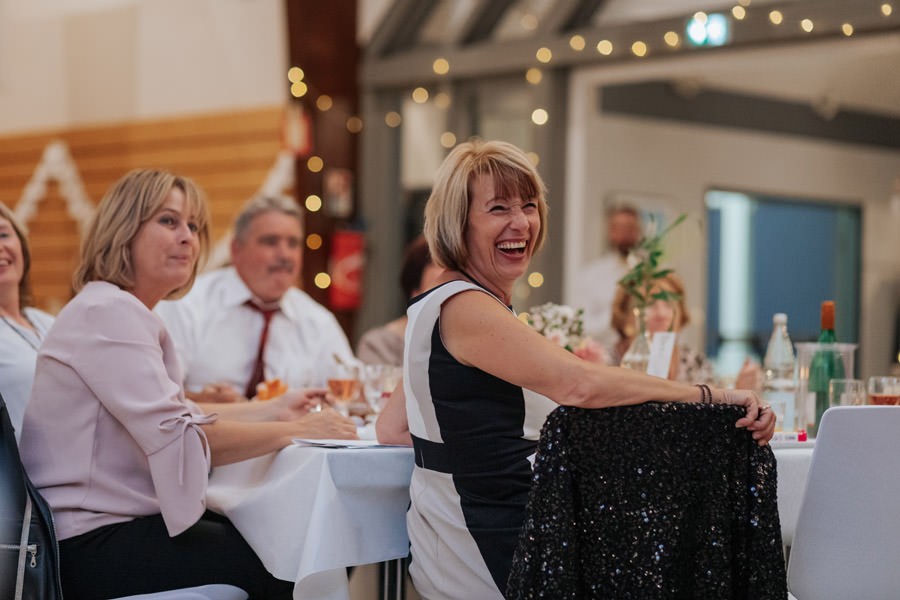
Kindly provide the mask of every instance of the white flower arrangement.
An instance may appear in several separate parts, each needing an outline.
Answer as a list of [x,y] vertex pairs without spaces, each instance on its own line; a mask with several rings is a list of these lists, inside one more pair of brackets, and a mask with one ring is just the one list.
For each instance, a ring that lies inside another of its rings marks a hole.
[[524,315],[526,323],[542,335],[571,352],[583,342],[583,334],[582,309],[574,309],[568,306],[551,303],[547,303],[533,307]]

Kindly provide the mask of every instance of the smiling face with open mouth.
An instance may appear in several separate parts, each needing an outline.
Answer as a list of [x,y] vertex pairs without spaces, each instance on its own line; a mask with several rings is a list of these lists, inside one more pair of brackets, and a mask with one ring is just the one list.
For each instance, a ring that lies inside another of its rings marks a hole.
[[21,243],[11,222],[4,218],[0,217],[0,286],[4,290],[9,289],[12,294],[18,287],[24,273],[24,263]]
[[465,268],[466,272],[487,287],[505,303],[510,303],[513,285],[527,270],[541,226],[537,202],[531,198],[522,198],[515,189],[500,190],[491,174],[482,174],[474,177],[469,186],[469,207],[465,238],[469,256]]

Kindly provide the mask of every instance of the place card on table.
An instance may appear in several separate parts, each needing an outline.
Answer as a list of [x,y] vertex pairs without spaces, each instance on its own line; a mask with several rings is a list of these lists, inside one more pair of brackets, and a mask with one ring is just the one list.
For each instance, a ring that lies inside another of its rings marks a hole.
[[669,371],[677,333],[671,332],[658,332],[654,334],[650,349],[650,353],[647,370],[648,374],[663,378],[667,378]]

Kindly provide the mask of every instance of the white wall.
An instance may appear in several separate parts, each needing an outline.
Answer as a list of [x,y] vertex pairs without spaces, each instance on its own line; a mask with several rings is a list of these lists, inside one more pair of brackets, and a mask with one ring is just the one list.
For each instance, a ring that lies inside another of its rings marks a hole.
[[287,100],[287,33],[282,0],[15,0],[0,0],[0,135],[88,124],[115,122],[278,105]]
[[[711,188],[741,190],[777,195],[857,203],[863,207],[860,375],[887,373],[893,322],[898,300],[896,292],[900,279],[900,215],[890,202],[900,170],[900,152],[874,149],[868,146],[841,144],[804,138],[599,114],[595,88],[603,82],[658,77],[663,73],[631,66],[626,70],[586,70],[573,76],[570,88],[569,156],[565,263],[565,297],[570,298],[579,266],[603,252],[603,201],[609,194],[624,190],[654,199],[667,197],[672,213],[688,212],[692,219],[674,231],[667,246],[672,265],[682,276],[689,291],[687,300],[695,324],[686,333],[688,343],[702,349],[706,291],[706,235],[699,225],[705,214],[704,193]],[[690,60],[664,64],[666,74],[693,68]]]

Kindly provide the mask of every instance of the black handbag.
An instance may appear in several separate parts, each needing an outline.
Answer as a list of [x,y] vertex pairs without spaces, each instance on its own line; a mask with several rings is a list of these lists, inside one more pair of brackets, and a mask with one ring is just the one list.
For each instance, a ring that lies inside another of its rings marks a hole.
[[29,479],[22,464],[6,404],[0,395],[0,598],[14,600],[62,600],[62,595],[59,570],[59,558],[57,542],[50,507]]

